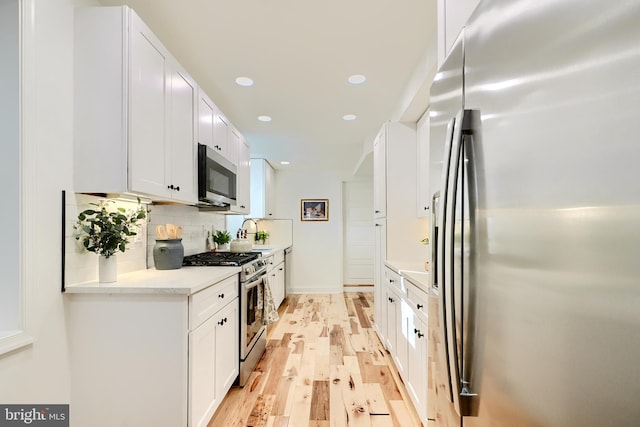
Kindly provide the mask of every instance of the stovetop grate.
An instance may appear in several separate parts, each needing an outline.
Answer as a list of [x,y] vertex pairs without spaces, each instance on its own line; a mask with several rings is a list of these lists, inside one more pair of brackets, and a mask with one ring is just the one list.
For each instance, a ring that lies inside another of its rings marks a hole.
[[252,252],[244,253],[220,252],[204,252],[198,254],[185,256],[183,260],[183,266],[240,266],[250,262],[258,258],[261,254]]

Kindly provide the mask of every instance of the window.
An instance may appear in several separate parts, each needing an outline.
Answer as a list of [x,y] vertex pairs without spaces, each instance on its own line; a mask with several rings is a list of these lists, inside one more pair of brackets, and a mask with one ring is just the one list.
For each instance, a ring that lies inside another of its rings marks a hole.
[[24,150],[22,105],[21,100],[24,88],[21,76],[22,66],[21,49],[24,45],[21,39],[21,0],[0,0],[0,141],[0,178],[3,183],[3,207],[0,211],[0,217],[3,228],[4,244],[0,246],[0,266],[3,277],[0,283],[0,355],[33,342],[29,332],[28,312],[30,299],[24,273],[25,269],[23,264],[25,249],[23,234],[24,227],[23,214],[25,196],[24,185],[27,157]]

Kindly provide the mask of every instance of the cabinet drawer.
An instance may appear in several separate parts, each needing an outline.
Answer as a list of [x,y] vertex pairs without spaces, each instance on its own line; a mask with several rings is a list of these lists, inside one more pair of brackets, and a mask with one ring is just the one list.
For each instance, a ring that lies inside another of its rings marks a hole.
[[282,250],[275,252],[273,256],[273,264],[274,266],[279,264],[282,262],[284,262],[284,251]]
[[221,308],[229,302],[238,296],[239,288],[238,276],[235,275],[226,279],[200,291],[190,296],[189,316],[190,326],[190,330],[193,330],[214,314]]
[[408,299],[412,309],[425,315],[427,315],[427,306],[428,296],[426,292],[419,288],[409,282],[407,290]]
[[405,296],[406,292],[405,286],[402,279],[399,274],[392,270],[387,267],[385,270],[384,274],[387,285],[395,289],[400,295]]

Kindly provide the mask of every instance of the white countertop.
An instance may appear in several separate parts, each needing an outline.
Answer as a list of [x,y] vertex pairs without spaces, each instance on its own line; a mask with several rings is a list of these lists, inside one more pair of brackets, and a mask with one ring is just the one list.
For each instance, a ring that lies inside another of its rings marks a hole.
[[153,268],[119,275],[116,282],[110,283],[87,282],[66,287],[66,293],[94,293],[101,294],[120,293],[143,294],[179,294],[190,295],[199,291],[240,272],[240,267],[226,267],[184,267],[173,270],[157,270]]
[[429,288],[430,276],[429,271],[426,271],[424,264],[406,263],[406,262],[391,260],[385,260],[385,265],[412,283],[426,292],[428,292]]

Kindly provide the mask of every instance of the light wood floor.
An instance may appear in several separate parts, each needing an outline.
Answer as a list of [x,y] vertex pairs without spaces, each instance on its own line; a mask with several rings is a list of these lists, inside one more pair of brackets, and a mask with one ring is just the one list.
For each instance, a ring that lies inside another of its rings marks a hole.
[[359,292],[327,295],[291,295],[280,308],[280,320],[268,329],[268,342],[266,351],[244,388],[232,387],[207,427],[248,426],[300,427],[392,426],[413,427],[421,424],[389,355],[380,342],[372,326],[373,306],[373,294]]

